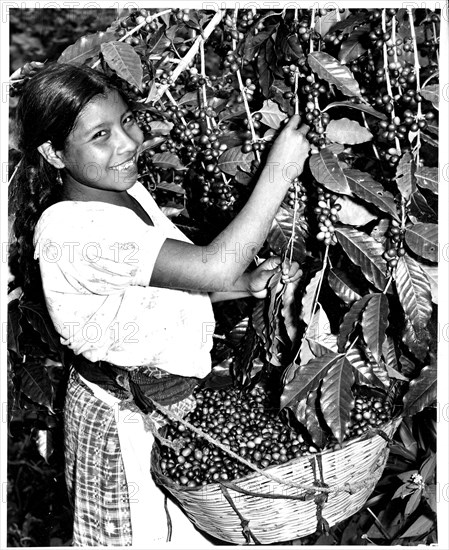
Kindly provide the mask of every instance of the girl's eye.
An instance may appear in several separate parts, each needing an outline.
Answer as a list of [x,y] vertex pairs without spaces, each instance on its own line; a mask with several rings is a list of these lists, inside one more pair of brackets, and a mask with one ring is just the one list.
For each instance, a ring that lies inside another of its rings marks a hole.
[[135,115],[131,114],[126,117],[125,116],[124,123],[126,124],[130,122],[133,123],[136,121],[134,116]]
[[92,138],[92,139],[96,139],[100,137],[102,137],[107,134],[106,130],[101,130],[95,134]]

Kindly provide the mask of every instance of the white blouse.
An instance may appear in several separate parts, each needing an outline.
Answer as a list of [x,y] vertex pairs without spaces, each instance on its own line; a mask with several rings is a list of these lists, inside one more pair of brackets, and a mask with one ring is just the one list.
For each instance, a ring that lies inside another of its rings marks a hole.
[[123,367],[146,365],[155,366],[173,374],[203,378],[211,369],[210,353],[215,323],[211,302],[207,293],[202,293],[153,287],[149,286],[152,271],[161,247],[166,238],[191,242],[161,211],[150,194],[139,181],[127,192],[137,200],[150,216],[154,226],[149,226],[128,208],[97,201],[65,201],[57,203],[45,210],[38,222],[34,235],[35,257],[39,262],[46,302],[50,315],[63,344],[68,346],[77,354],[82,354],[91,361],[104,360]]

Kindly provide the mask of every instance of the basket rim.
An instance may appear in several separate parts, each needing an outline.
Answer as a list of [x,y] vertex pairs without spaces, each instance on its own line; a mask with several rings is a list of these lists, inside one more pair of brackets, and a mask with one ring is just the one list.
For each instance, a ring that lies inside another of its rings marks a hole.
[[[300,457],[296,457],[284,463],[271,465],[263,469],[264,471],[277,468],[286,465],[293,465],[307,459],[308,461],[311,457],[324,456],[336,452],[355,444],[376,437],[383,437],[378,433],[384,430],[383,428],[394,424],[400,420],[402,422],[403,414],[396,414],[393,417],[377,427],[343,443],[340,449],[325,449],[316,453],[306,453]],[[188,487],[177,483],[167,476],[163,474],[159,464],[160,450],[159,445],[153,445],[152,456],[152,468],[157,478],[161,480],[165,486],[170,487],[174,490],[181,492],[197,492],[203,490],[214,490],[220,488],[220,482],[214,482],[194,487]],[[254,471],[244,476],[230,481],[236,484],[250,480],[262,474]]]

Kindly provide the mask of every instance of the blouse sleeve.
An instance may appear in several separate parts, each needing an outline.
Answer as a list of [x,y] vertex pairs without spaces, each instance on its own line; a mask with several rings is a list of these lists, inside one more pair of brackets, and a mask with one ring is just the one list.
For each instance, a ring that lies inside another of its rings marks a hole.
[[116,208],[110,205],[92,206],[87,209],[78,203],[59,203],[46,211],[39,221],[34,234],[35,256],[39,261],[44,287],[49,283],[55,291],[54,282],[62,277],[78,292],[104,295],[123,292],[125,288],[135,285],[148,286],[156,259],[166,238],[157,228],[147,225],[130,210],[123,208],[118,213]]

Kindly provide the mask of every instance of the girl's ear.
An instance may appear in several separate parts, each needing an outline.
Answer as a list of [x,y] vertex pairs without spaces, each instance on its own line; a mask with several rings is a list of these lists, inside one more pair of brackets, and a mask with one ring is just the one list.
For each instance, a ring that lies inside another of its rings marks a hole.
[[38,148],[37,148],[40,154],[53,166],[58,169],[62,169],[66,166],[60,157],[54,149],[50,141],[48,141],[40,145]]

